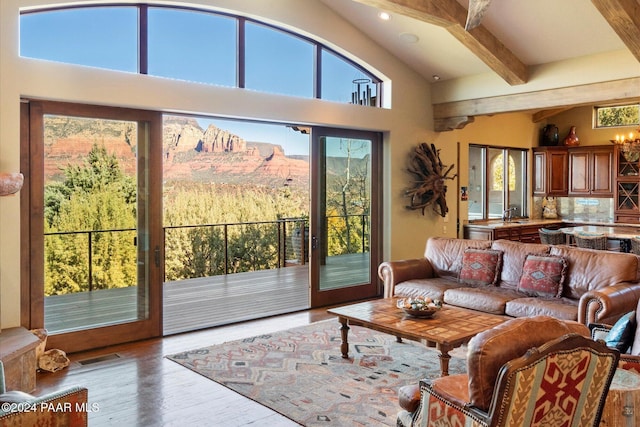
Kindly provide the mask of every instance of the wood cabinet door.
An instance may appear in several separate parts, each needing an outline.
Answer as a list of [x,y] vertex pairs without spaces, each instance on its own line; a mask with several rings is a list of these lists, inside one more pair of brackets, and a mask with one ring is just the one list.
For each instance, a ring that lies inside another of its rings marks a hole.
[[589,150],[569,151],[569,185],[568,194],[571,196],[589,196],[591,192],[590,154],[591,154]]
[[568,192],[568,154],[566,150],[560,151],[550,151],[547,152],[547,194],[550,196],[566,196]]
[[539,195],[543,196],[547,194],[547,176],[546,163],[547,151],[543,151],[539,152],[533,152],[533,176],[532,180],[533,192],[534,195]]
[[591,169],[592,173],[591,182],[591,193],[593,196],[604,197],[613,197],[613,150],[602,149],[604,150],[594,150],[592,153],[592,165]]

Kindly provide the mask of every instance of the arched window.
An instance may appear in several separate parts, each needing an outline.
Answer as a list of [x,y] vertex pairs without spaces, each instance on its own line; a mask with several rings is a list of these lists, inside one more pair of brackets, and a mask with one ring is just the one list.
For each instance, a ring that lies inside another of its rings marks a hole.
[[[491,177],[492,187],[493,191],[501,191],[505,188],[504,183],[504,154],[501,153],[493,158],[491,169],[492,173]],[[508,187],[509,191],[515,191],[516,187],[516,168],[514,160],[510,154],[508,157]]]
[[360,66],[318,42],[307,37],[244,17],[197,9],[149,5],[111,5],[51,9],[22,12],[20,23],[20,56],[143,74],[208,84],[236,87],[307,98],[315,98],[362,105],[381,106],[381,81]]

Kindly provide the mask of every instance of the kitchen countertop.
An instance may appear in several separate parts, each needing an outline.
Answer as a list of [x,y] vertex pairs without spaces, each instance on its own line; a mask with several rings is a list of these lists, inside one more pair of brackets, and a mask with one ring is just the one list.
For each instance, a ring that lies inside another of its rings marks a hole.
[[490,220],[469,222],[463,225],[482,228],[493,229],[500,228],[519,227],[531,225],[543,227],[547,224],[554,224],[563,223],[569,225],[600,226],[615,227],[630,227],[639,228],[638,232],[640,235],[640,224],[622,223],[615,223],[612,221],[600,220],[589,220],[577,218],[540,219],[534,219],[521,218],[517,219],[514,219],[510,222],[503,221],[498,219],[494,220]]

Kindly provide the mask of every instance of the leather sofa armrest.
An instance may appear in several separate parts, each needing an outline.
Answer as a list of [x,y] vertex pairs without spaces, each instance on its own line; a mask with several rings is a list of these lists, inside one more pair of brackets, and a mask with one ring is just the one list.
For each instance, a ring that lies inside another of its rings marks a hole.
[[621,316],[631,311],[635,311],[637,307],[640,296],[640,283],[621,282],[615,285],[605,287],[585,293],[580,299],[578,309],[578,321],[586,325],[593,323],[607,323],[612,322]]
[[378,272],[379,278],[384,282],[384,297],[389,298],[394,296],[394,289],[397,284],[411,279],[430,278],[434,277],[434,271],[432,266],[428,259],[423,258],[419,259],[415,259],[396,261],[392,261],[384,262],[379,265]]

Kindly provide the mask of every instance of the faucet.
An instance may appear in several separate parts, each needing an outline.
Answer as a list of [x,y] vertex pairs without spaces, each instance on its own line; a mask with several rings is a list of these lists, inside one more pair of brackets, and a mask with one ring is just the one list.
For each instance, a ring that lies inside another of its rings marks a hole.
[[510,207],[512,208],[505,209],[503,212],[502,216],[502,220],[507,222],[511,222],[513,213],[514,212],[517,210],[517,207]]

